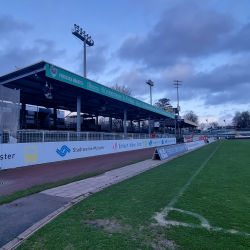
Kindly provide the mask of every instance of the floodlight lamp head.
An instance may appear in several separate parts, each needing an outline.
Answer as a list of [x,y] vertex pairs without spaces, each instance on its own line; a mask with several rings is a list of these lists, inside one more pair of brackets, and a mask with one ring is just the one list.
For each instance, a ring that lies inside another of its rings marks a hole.
[[149,80],[145,82],[150,86],[154,86],[154,82],[149,79]]

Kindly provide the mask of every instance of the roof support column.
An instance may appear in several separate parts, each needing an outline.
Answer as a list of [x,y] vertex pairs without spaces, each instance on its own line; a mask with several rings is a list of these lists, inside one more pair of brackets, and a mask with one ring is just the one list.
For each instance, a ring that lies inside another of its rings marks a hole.
[[109,129],[111,132],[112,128],[112,117],[109,117]]
[[127,122],[127,111],[128,110],[124,109],[124,134],[127,134],[127,124],[126,126]]
[[96,117],[96,129],[98,132],[98,114]]
[[130,121],[131,125],[131,132],[133,132],[133,121],[132,120]]
[[53,111],[53,118],[54,128],[57,129],[57,110],[54,106]]
[[140,126],[140,120],[138,120],[138,132],[140,132],[141,131]]
[[22,103],[22,116],[21,120],[22,118],[21,123],[21,130],[23,127],[24,126],[26,130],[26,104],[24,103]]
[[148,126],[149,132],[148,130],[150,136],[151,130],[150,121],[150,117],[149,115],[148,122]]
[[80,116],[81,110],[81,96],[77,96],[77,132],[81,132],[81,114]]

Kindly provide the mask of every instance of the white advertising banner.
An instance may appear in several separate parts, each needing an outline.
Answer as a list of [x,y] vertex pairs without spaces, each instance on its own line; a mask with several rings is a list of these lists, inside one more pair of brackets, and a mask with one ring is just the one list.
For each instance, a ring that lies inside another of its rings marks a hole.
[[210,138],[209,137],[208,142],[211,143],[215,141],[214,138]]
[[202,141],[189,142],[191,143],[185,143],[187,150],[191,150],[201,146],[204,145],[205,145],[205,144],[204,140],[200,140]]
[[1,170],[31,165],[46,163],[87,157],[121,152],[134,150],[146,148],[163,146],[176,144],[176,138],[160,138],[158,139],[145,139],[123,140],[114,140],[92,141],[76,141],[35,143],[6,144],[0,144],[0,170]]

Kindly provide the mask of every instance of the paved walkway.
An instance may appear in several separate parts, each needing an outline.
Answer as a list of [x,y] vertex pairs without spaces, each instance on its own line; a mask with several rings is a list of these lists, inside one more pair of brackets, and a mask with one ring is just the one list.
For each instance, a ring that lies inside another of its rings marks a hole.
[[121,181],[129,178],[147,170],[157,166],[164,162],[149,160],[145,161],[141,162],[124,167],[117,169],[109,171],[101,175],[72,183],[62,186],[43,191],[41,193],[49,195],[57,196],[67,198],[75,198],[82,195],[86,195],[90,193],[94,193],[106,187],[114,184]]

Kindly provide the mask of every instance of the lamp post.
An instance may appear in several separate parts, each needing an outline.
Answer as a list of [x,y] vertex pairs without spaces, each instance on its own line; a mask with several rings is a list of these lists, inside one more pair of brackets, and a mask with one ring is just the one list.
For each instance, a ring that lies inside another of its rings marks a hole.
[[154,82],[149,79],[150,80],[146,81],[146,85],[147,83],[150,87],[150,103],[152,106],[152,86],[154,86]]
[[225,129],[226,127],[226,120],[224,118],[225,125]]
[[176,125],[178,114],[179,113],[175,113],[175,138],[176,136]]
[[208,119],[206,119],[207,125],[207,131],[208,129]]
[[86,45],[90,46],[94,46],[94,42],[88,34],[85,34],[86,32],[82,30],[83,29],[79,27],[79,25],[74,24],[74,28],[71,30],[73,35],[82,41],[83,43],[84,48],[83,53],[83,71],[83,75],[86,79]]
[[180,109],[179,102],[179,94],[178,90],[180,85],[183,85],[178,82],[182,82],[183,81],[175,80],[173,81],[177,83],[175,83],[173,84],[177,87],[174,88],[177,88],[177,104],[178,116],[179,114]]

